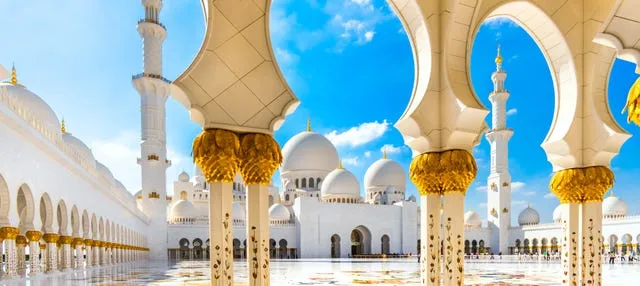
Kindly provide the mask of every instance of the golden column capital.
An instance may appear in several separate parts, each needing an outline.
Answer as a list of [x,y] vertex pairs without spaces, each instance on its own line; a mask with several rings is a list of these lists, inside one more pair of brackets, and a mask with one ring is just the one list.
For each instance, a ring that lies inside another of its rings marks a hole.
[[45,233],[43,237],[44,241],[47,243],[57,243],[59,239],[60,236],[58,234],[54,233]]
[[40,244],[40,249],[42,250],[46,249],[46,244]]
[[37,242],[42,238],[42,234],[40,231],[34,230],[28,230],[30,231],[26,231],[25,235],[27,239],[31,242],[35,241]]
[[192,150],[194,161],[200,168],[205,176],[208,182],[221,182],[232,183],[236,173],[238,172],[239,164],[239,160],[238,155],[240,143],[237,134],[231,131],[220,129],[205,129],[194,140]]
[[61,235],[59,238],[59,242],[62,244],[71,244],[72,240],[73,242],[73,237],[71,236],[67,236]]
[[417,187],[421,195],[436,194],[442,194],[454,192],[459,192],[464,194],[474,179],[477,173],[477,166],[474,158],[468,151],[459,149],[436,152],[429,152],[418,155],[412,161],[410,167],[410,179]]
[[93,240],[91,239],[84,239],[84,242],[85,246],[92,246],[93,244]]
[[551,190],[558,198],[561,204],[570,203],[595,202],[601,202],[606,192],[613,186],[614,180],[614,174],[608,167],[602,166],[590,166],[592,167],[574,168],[557,171],[552,178],[549,186]]
[[15,240],[17,236],[19,233],[19,229],[15,227],[0,227],[0,238],[4,240],[4,239]]
[[18,235],[16,238],[16,244],[19,245],[26,245],[27,243],[27,238],[23,235]]
[[272,176],[282,162],[282,156],[279,144],[275,141],[273,137],[269,135],[258,133],[248,133],[242,135],[240,139],[240,171],[246,184],[251,184],[268,185],[271,181]]
[[84,243],[84,239],[80,237],[75,237],[77,238],[74,238],[72,243],[74,246],[81,245]]

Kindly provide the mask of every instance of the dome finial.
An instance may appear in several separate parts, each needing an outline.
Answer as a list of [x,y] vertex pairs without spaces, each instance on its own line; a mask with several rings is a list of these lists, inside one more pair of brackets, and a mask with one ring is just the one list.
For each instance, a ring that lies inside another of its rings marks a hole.
[[63,118],[61,122],[61,131],[63,134],[67,134],[66,126],[65,123],[65,119]]
[[527,206],[527,208],[531,208],[530,203],[528,203]]
[[497,64],[501,64],[503,60],[501,56],[500,49],[501,49],[500,44],[498,44],[497,49],[497,55],[495,59],[495,63]]
[[387,159],[387,152],[386,148],[383,147],[383,159]]
[[337,169],[345,169],[343,167],[343,163],[341,158],[339,161],[339,165]]
[[615,195],[613,189],[610,191],[610,193],[609,197],[615,197]]
[[11,75],[11,79],[10,83],[14,85],[16,85],[18,84],[17,77],[17,73],[15,68],[15,64],[13,64],[12,67]]
[[307,122],[307,126],[306,130],[307,132],[311,132],[312,131],[311,128],[311,121],[309,116]]

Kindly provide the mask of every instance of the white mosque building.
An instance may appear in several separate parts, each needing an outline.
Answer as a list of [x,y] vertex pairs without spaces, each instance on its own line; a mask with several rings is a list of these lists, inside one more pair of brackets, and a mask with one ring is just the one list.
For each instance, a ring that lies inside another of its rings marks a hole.
[[[281,169],[281,191],[275,186],[270,187],[271,256],[279,258],[322,258],[390,254],[415,254],[420,248],[420,234],[419,207],[414,196],[406,197],[407,176],[403,167],[385,155],[369,167],[364,176],[364,196],[362,196],[359,180],[341,165],[336,149],[326,137],[312,131],[308,124],[307,130],[294,136],[284,145]],[[496,70],[491,77],[495,89],[489,96],[492,106],[492,129],[485,135],[491,146],[491,168],[487,183],[487,221],[483,222],[479,214],[470,209],[465,215],[465,252],[505,254],[559,252],[561,233],[561,212],[558,206],[553,213],[553,222],[541,223],[540,214],[529,205],[517,217],[518,225],[512,225],[511,200],[511,177],[508,170],[508,142],[514,131],[506,126],[506,103],[510,94],[505,88],[506,73],[502,68],[502,59],[498,50]],[[196,169],[193,179],[184,171],[174,183],[174,194],[167,207],[169,257],[177,259],[191,259],[206,258],[208,242],[208,189],[202,173]],[[603,240],[606,252],[620,252],[639,251],[640,229],[640,216],[627,216],[627,204],[620,198],[612,194],[603,201]],[[243,259],[246,244],[245,211],[246,196],[244,184],[238,174],[233,186],[234,202],[232,211],[234,230],[234,256]]]

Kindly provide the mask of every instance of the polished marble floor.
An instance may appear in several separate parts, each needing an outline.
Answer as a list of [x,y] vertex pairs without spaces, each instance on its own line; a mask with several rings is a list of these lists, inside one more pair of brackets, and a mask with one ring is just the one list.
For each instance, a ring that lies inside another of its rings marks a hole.
[[[387,285],[415,285],[419,282],[418,264],[416,259],[396,259],[374,260],[343,259],[339,260],[323,259],[301,259],[297,260],[272,260],[271,285],[345,285],[364,284]],[[141,262],[115,266],[100,267],[92,270],[61,272],[28,279],[26,285],[177,285],[208,285],[208,261],[182,261],[164,264]],[[465,264],[465,284],[470,285],[560,285],[561,271],[559,262],[521,262],[520,261],[472,261]],[[640,285],[640,264],[604,265],[604,285]],[[234,268],[237,285],[247,285],[246,265],[244,261],[237,261]],[[0,282],[1,285],[25,285],[24,279]]]

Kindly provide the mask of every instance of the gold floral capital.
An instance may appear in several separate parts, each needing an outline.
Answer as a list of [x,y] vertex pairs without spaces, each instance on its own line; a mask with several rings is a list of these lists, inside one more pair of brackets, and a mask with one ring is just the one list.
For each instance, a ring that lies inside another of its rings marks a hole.
[[205,176],[208,182],[221,182],[232,183],[236,173],[238,172],[239,164],[238,151],[239,153],[240,142],[237,134],[231,131],[220,129],[205,129],[194,140],[192,150],[194,161],[200,168]]
[[73,242],[73,237],[71,236],[60,236],[59,238],[59,242],[62,244],[71,244],[72,240]]
[[37,242],[42,238],[42,234],[40,231],[32,230],[28,230],[30,231],[26,231],[25,235],[27,239],[31,242],[33,242],[33,241]]
[[268,185],[271,181],[273,174],[280,165],[282,161],[282,156],[279,144],[275,141],[273,137],[269,135],[257,133],[248,133],[241,136],[240,149],[240,171],[244,181],[248,184],[253,184]]
[[59,239],[59,235],[55,233],[45,233],[43,237],[43,238],[46,243],[57,243]]
[[78,238],[74,238],[72,243],[75,247],[77,245],[82,245],[84,242],[83,238],[77,237]]
[[16,244],[19,245],[26,245],[27,243],[27,238],[23,235],[20,235],[16,236]]
[[91,239],[84,239],[84,242],[85,246],[92,246],[93,244],[93,240]]
[[609,189],[613,186],[614,180],[614,174],[608,167],[602,166],[591,166],[593,167],[575,168],[567,169],[556,172],[551,179],[549,186],[551,190],[558,198],[561,204],[570,203],[597,202],[601,202]]
[[19,232],[18,228],[14,227],[0,227],[0,238],[4,239],[15,240]]
[[477,166],[475,160],[471,154],[465,150],[456,149],[438,152],[429,152],[418,155],[412,161],[410,167],[410,179],[417,187],[421,195],[434,194],[442,194],[454,192],[459,192],[464,194],[471,183],[474,179],[477,173]]
[[40,244],[40,249],[42,250],[46,249],[46,244]]

